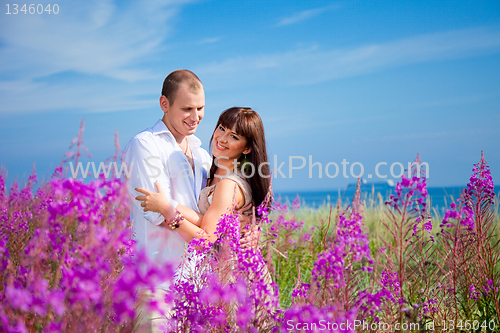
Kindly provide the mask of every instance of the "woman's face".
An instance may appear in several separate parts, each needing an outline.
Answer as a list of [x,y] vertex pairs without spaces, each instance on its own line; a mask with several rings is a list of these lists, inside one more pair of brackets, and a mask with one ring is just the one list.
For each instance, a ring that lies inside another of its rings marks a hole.
[[219,124],[215,131],[213,135],[212,150],[212,155],[217,158],[221,158],[226,159],[225,156],[232,164],[235,159],[239,159],[242,154],[246,154],[250,153],[251,149],[250,147],[247,147],[247,139],[243,136],[238,134],[232,129],[226,128]]

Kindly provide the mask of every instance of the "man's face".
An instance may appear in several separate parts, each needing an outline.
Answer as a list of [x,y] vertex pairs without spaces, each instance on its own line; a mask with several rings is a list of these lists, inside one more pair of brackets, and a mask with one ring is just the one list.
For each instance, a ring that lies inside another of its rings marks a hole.
[[164,122],[176,139],[177,141],[181,141],[185,137],[195,133],[197,127],[204,115],[204,111],[205,99],[203,87],[200,88],[197,93],[193,93],[186,85],[182,84],[179,88],[175,97],[174,102],[171,106],[165,96],[161,96],[160,101],[160,106],[165,113],[163,119]]

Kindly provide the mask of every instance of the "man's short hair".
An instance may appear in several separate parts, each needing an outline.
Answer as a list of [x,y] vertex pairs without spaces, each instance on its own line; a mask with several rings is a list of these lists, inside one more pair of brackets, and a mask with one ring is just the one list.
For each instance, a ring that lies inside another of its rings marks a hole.
[[185,84],[193,93],[197,93],[202,87],[201,80],[192,72],[188,70],[183,69],[177,70],[169,74],[165,79],[163,84],[162,93],[168,100],[170,105],[173,104],[178,90],[181,84]]

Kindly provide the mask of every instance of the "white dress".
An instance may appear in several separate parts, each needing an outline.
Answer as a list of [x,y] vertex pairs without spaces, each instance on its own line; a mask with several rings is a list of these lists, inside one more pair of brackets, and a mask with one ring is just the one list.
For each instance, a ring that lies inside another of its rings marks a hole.
[[[251,203],[252,203],[252,191],[249,183],[246,178],[237,171],[229,173],[223,178],[232,180],[240,187],[243,192],[245,199],[244,207]],[[254,316],[253,323],[261,332],[269,330],[276,324],[269,319],[271,315],[266,308],[257,308]],[[271,298],[276,298],[275,293],[271,286],[272,282],[272,278],[266,265],[263,260],[261,262],[258,257],[256,260],[261,263],[260,267],[261,271],[258,275],[262,282],[264,284],[268,287],[270,295],[266,295],[264,301],[260,303],[271,302]],[[201,190],[198,205],[201,214],[205,214],[212,202],[213,195],[217,184],[208,186]],[[232,273],[236,270],[237,263],[231,260],[223,260],[223,267],[219,267],[220,278],[227,283],[230,283],[236,281]],[[250,284],[258,278],[253,274],[250,276],[246,276],[247,280]],[[244,234],[246,230],[245,225],[240,224],[241,233]],[[234,307],[229,311],[237,311]],[[258,256],[262,259],[260,252],[258,252]],[[213,249],[217,253],[220,249]],[[275,308],[270,310],[274,312]]]

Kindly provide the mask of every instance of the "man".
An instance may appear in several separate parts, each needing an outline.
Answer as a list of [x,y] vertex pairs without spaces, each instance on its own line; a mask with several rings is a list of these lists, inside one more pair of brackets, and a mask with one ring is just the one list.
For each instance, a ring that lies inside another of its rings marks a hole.
[[[149,211],[144,213],[139,201],[133,199],[139,194],[134,188],[141,188],[156,192],[155,182],[157,180],[174,209],[180,204],[199,212],[197,205],[200,191],[206,186],[207,177],[211,164],[211,157],[201,146],[201,141],[193,135],[204,115],[205,97],[202,83],[195,74],[187,70],[178,70],[169,74],[163,84],[162,95],[159,100],[164,115],[156,124],[135,136],[125,147],[125,161],[132,172],[128,183],[129,193],[133,202],[131,210],[137,248],[145,250],[150,259],[159,264],[167,262],[177,264],[181,262],[184,251],[185,242],[178,233],[167,228],[162,215]],[[139,297],[156,300],[162,309],[162,313],[151,313],[143,303],[137,310],[136,331],[145,332],[161,332],[169,309],[164,303],[165,290],[171,285],[172,281],[163,281],[152,294],[147,290],[140,291]],[[260,232],[255,228],[242,239],[242,247],[256,246]],[[242,210],[249,209],[245,206]]]
[[[125,162],[133,170],[128,183],[129,192],[133,202],[131,210],[137,248],[145,250],[149,257],[158,264],[169,262],[176,264],[181,263],[185,241],[175,232],[169,230],[162,225],[164,219],[160,214],[152,212],[144,213],[138,201],[132,199],[139,194],[134,190],[138,187],[155,191],[155,181],[158,180],[173,207],[181,204],[198,212],[197,203],[200,191],[206,185],[207,177],[211,163],[210,155],[201,146],[201,141],[193,135],[204,115],[205,97],[202,83],[195,74],[187,70],[178,70],[169,74],[163,84],[162,95],[159,100],[164,115],[156,124],[135,136],[125,147]],[[141,326],[138,330],[148,332],[161,331],[162,320],[153,318],[163,316],[166,314],[149,314],[145,306],[137,320]],[[166,290],[173,281],[165,281],[157,286],[157,290],[150,295],[144,290],[146,298],[152,298],[161,303]],[[166,313],[168,308],[163,307]]]

